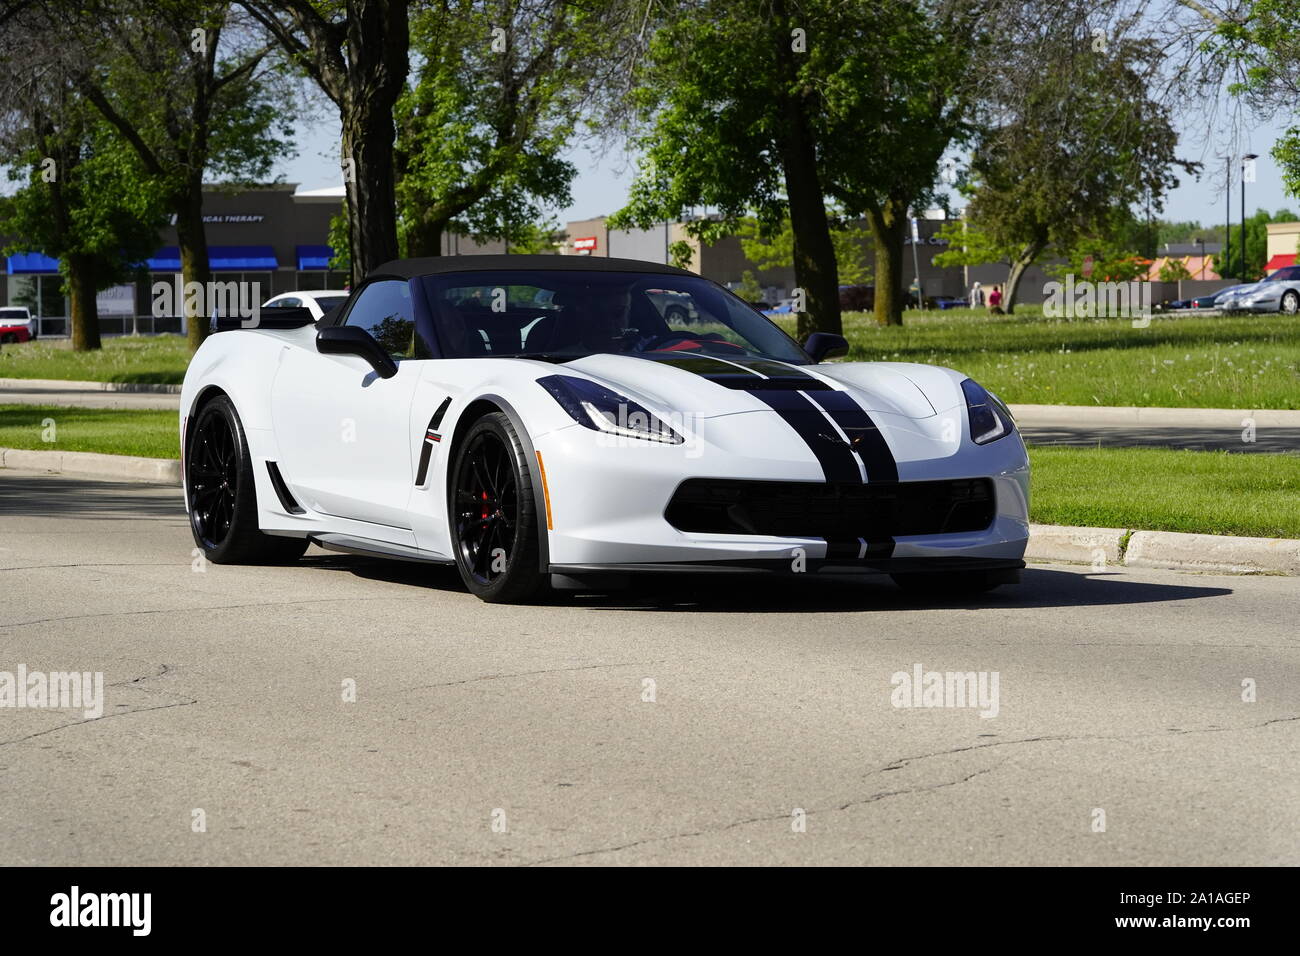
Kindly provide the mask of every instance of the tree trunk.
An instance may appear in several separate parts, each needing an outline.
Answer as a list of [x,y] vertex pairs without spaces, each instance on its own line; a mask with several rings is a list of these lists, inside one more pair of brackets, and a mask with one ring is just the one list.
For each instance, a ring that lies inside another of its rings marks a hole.
[[197,298],[185,295],[179,309],[187,321],[187,339],[190,350],[195,352],[207,336],[210,318],[206,292],[211,277],[206,232],[203,221],[201,182],[190,182],[185,193],[173,203],[177,215],[176,226],[180,253],[182,277],[186,287],[192,281],[205,291]]
[[343,151],[351,166],[345,173],[345,180],[350,231],[351,280],[354,289],[368,273],[379,265],[398,258],[393,146],[395,131],[391,110],[367,108],[349,97],[343,115]]
[[1018,292],[1019,285],[1027,269],[1035,262],[1046,246],[1045,242],[1041,243],[1035,242],[1023,251],[1020,257],[1012,263],[1004,291],[1002,307],[1005,313],[1009,315],[1013,314]]
[[67,281],[70,303],[71,340],[74,351],[98,350],[102,347],[98,321],[95,278],[91,257],[79,254],[71,254],[66,257],[67,263]]
[[[825,207],[825,197],[817,161],[817,144],[808,119],[805,101],[792,90],[786,94],[782,108],[784,122],[778,134],[793,240],[793,264],[796,282],[804,294],[806,314],[801,312],[797,319],[797,338],[801,341],[815,331],[843,334],[838,284],[838,266]],[[777,63],[782,76],[794,86],[798,71],[790,45],[790,30],[785,28],[794,22],[787,16],[785,2],[777,2],[775,22],[783,25],[774,32]]]
[[1017,297],[1019,284],[1029,264],[1022,261],[1016,261],[1011,265],[1005,287],[1002,305],[1004,312],[1008,315],[1013,315]]
[[442,242],[447,221],[442,219],[422,219],[409,225],[406,233],[407,257],[413,258],[424,257],[437,257],[442,255]]
[[875,254],[875,317],[880,325],[903,325],[903,289],[904,237],[907,226],[906,202],[889,198],[885,204],[867,209],[867,216],[873,237]]

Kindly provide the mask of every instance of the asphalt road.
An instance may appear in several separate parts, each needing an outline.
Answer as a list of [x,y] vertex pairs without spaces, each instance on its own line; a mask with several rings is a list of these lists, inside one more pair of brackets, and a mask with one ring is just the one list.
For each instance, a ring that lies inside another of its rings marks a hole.
[[[191,541],[175,489],[0,473],[0,671],[103,671],[104,717],[85,721],[79,711],[0,708],[0,839],[6,863],[22,864],[474,863],[479,864],[817,863],[864,864],[1300,864],[1300,586],[1294,578],[1201,576],[1170,572],[1042,566],[1029,569],[1022,587],[975,601],[909,600],[889,584],[720,586],[714,581],[607,596],[576,596],[531,608],[485,606],[461,590],[452,572],[318,552],[291,568],[192,567]],[[975,708],[895,708],[892,674],[923,670],[998,673],[997,716],[982,718]],[[1242,681],[1254,681],[1258,700],[1242,702]],[[355,681],[356,702],[342,700],[347,680]]]
[[1246,453],[1283,453],[1300,454],[1300,427],[1267,426],[1257,428],[1249,442],[1243,440],[1244,429],[1237,427],[1227,428],[1203,425],[1169,426],[1126,425],[1093,423],[1076,425],[1039,424],[1022,416],[1016,422],[1026,442],[1032,444],[1083,447],[1156,447],[1205,451],[1222,451]]

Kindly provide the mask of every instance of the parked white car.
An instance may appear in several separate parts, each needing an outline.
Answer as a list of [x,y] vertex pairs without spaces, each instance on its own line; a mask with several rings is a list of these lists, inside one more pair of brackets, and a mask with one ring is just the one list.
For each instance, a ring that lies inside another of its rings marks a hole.
[[339,290],[318,290],[316,291],[301,291],[281,294],[273,297],[262,304],[261,309],[276,308],[307,308],[317,322],[329,311],[346,301],[349,292]]
[[1300,266],[1281,268],[1259,282],[1227,290],[1230,294],[1222,297],[1222,301],[1216,298],[1215,305],[1227,312],[1282,313],[1292,315],[1300,313]]
[[20,330],[26,329],[27,333],[26,339],[33,339],[37,337],[39,320],[31,315],[30,310],[26,307],[7,306],[0,309],[0,332],[0,341],[11,342],[19,341],[23,338]]

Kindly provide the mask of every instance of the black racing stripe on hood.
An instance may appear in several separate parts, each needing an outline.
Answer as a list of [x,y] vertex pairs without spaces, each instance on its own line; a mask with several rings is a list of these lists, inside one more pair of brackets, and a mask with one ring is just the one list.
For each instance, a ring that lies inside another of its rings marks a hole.
[[[817,459],[828,482],[862,483],[858,457],[866,464],[868,480],[897,480],[897,468],[891,453],[871,418],[847,393],[841,392],[794,366],[763,359],[745,358],[722,361],[698,354],[677,355],[645,353],[642,357],[696,374],[725,387],[743,388],[778,414],[797,433]],[[875,559],[891,557],[896,546],[892,537],[864,542],[857,539],[827,539],[827,559],[852,561],[863,557]],[[851,439],[861,439],[851,447],[835,432],[828,415]]]
[[687,371],[727,388],[749,391],[778,390],[816,390],[831,389],[830,385],[801,371],[796,367],[764,359],[740,358],[722,360],[693,353],[643,353],[638,357]]
[[830,422],[806,396],[794,391],[753,392],[754,397],[768,405],[797,433],[818,460],[827,481],[861,483],[861,474],[852,451],[836,434]]
[[871,417],[848,393],[839,391],[811,392],[809,397],[822,407],[849,438],[853,449],[861,459],[866,469],[866,482],[899,481],[897,463],[884,437]]

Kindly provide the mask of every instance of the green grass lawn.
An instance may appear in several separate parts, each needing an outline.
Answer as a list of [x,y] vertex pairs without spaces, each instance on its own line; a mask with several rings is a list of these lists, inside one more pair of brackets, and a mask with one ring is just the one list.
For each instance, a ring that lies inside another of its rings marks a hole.
[[1036,523],[1269,537],[1300,538],[1300,455],[1214,452],[1163,449],[1031,447],[1031,518]]
[[1011,403],[1083,405],[1299,409],[1300,405],[1300,318],[1269,315],[1234,317],[1152,317],[1150,327],[1136,330],[1128,319],[1045,319],[1035,310],[1013,316],[992,317],[969,309],[946,312],[907,313],[902,327],[881,327],[866,313],[845,314],[845,334],[852,346],[848,360],[900,361],[948,366],[969,375]]
[[[179,458],[178,418],[176,411],[103,409],[29,405],[0,405],[0,447],[34,450],[83,451],[155,458]],[[53,442],[45,441],[46,437],[55,438]],[[48,420],[54,423],[51,431]]]
[[67,340],[44,340],[0,347],[0,378],[47,379],[105,382],[177,384],[182,382],[190,356],[186,340],[178,335],[105,338],[102,350],[75,353]]
[[[1032,466],[1031,517],[1037,523],[1300,538],[1300,456],[1150,449],[1091,449],[1030,446]],[[92,409],[3,404],[0,408],[0,447],[99,452],[159,458],[178,458],[177,413],[167,411]],[[43,441],[44,420],[54,419],[56,443]]]

